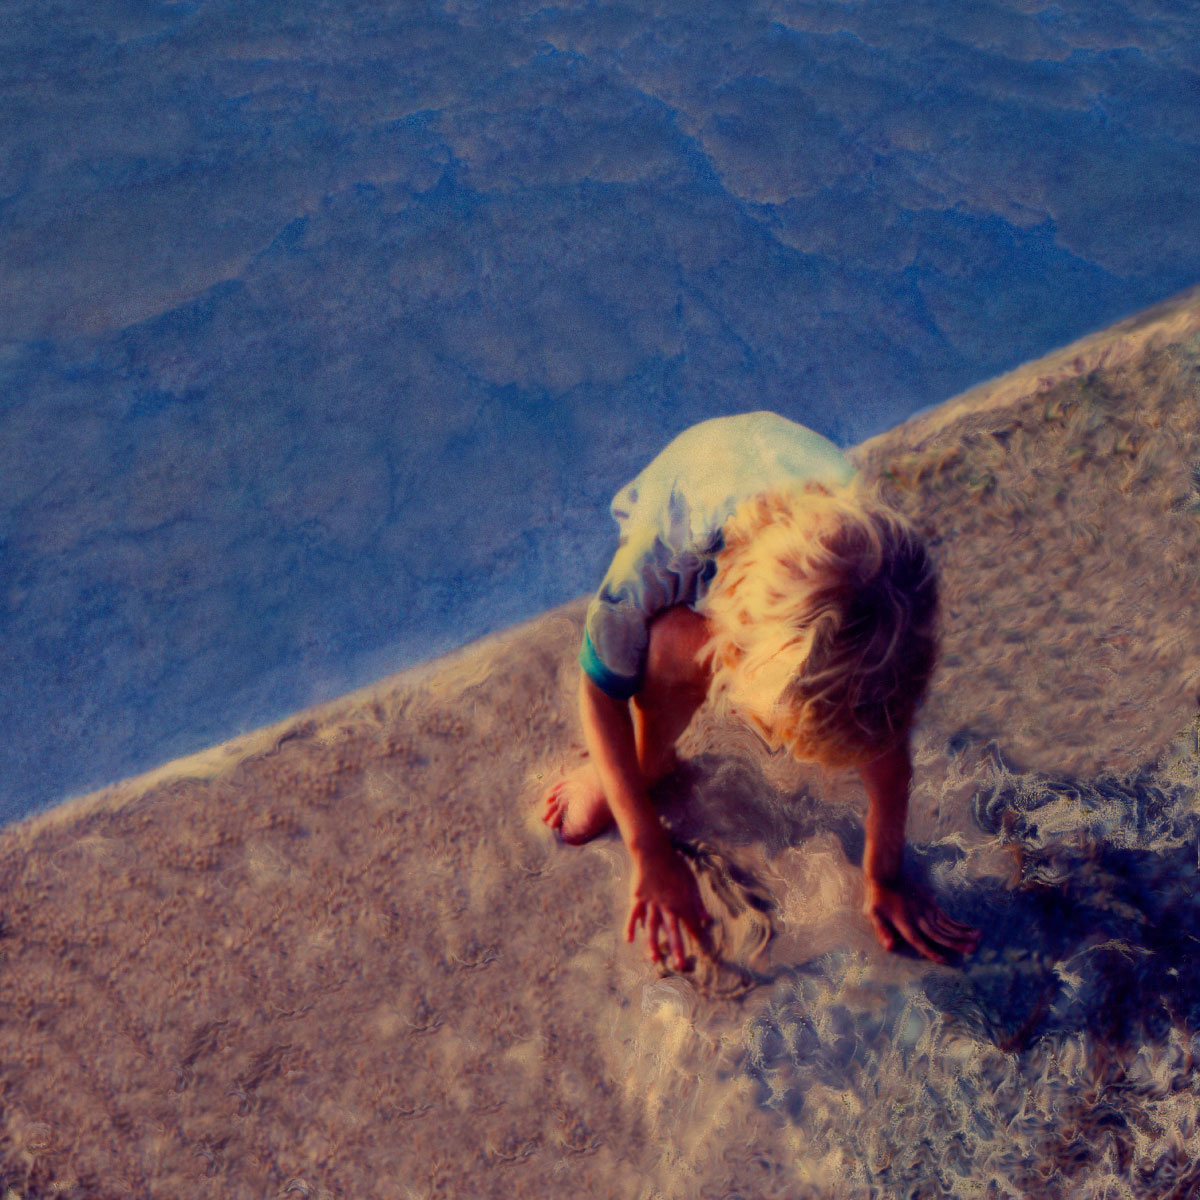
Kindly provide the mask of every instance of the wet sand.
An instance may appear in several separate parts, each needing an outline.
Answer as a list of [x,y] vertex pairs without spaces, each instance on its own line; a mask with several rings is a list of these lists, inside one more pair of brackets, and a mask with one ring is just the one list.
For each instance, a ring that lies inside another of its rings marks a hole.
[[580,849],[557,845],[537,819],[537,796],[552,772],[579,750],[574,705],[582,600],[439,661],[0,831],[0,1195],[23,1197],[526,1197],[1193,1196],[1200,1187],[1196,1062],[1200,1046],[1197,786],[1200,758],[1200,292],[1195,291],[921,415],[852,452],[928,530],[945,580],[943,659],[917,729],[908,868],[985,937],[970,962],[945,968],[879,950],[859,912],[863,796],[856,780],[765,757],[754,738],[701,716],[687,736],[682,770],[663,785],[663,817],[692,858],[720,924],[716,954],[682,975],[660,972],[621,937],[629,879],[627,854],[612,834]]

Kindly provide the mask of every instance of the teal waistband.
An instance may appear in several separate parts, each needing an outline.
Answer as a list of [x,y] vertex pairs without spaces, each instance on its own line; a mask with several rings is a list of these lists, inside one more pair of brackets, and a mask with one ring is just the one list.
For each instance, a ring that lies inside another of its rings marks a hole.
[[627,700],[637,692],[641,681],[639,677],[629,677],[618,675],[607,668],[599,658],[586,630],[579,657],[580,666],[589,679],[603,692],[614,699]]

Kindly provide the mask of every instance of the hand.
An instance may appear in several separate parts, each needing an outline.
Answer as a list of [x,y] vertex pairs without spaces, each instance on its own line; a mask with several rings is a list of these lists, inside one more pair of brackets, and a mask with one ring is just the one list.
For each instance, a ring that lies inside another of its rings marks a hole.
[[676,969],[682,971],[687,967],[681,924],[698,944],[712,920],[703,905],[694,875],[679,854],[665,842],[662,849],[636,856],[630,913],[626,933],[626,942],[632,942],[638,925],[644,921],[651,962],[660,963],[664,957],[658,938],[665,931]]
[[948,917],[927,894],[913,885],[900,881],[886,883],[868,878],[866,882],[866,894],[863,910],[871,921],[880,944],[887,950],[895,949],[898,938],[909,945],[925,958],[941,963],[946,961],[946,952],[964,954],[972,952],[977,946],[980,935],[978,931]]

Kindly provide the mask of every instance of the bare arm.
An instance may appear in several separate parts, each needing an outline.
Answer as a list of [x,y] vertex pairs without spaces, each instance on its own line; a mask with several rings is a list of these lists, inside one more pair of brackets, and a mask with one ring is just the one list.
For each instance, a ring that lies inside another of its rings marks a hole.
[[643,853],[661,852],[670,846],[665,832],[651,805],[639,765],[632,719],[628,702],[610,697],[599,689],[587,675],[582,675],[580,692],[580,713],[586,743],[614,819],[623,840],[635,859]]
[[674,850],[650,802],[638,760],[633,724],[628,703],[608,697],[584,674],[581,685],[580,708],[585,739],[612,814],[634,864],[630,912],[626,930],[627,941],[632,941],[638,924],[644,921],[651,960],[661,962],[660,932],[665,934],[678,970],[686,967],[681,923],[698,942],[709,921],[692,872]]
[[912,765],[907,739],[888,752],[858,768],[869,798],[863,862],[865,881],[864,911],[871,921],[878,939],[885,949],[894,950],[898,936],[923,956],[944,963],[946,951],[968,954],[978,943],[979,932],[948,917],[928,896],[902,879],[902,864]]
[[907,739],[887,753],[858,768],[869,798],[863,868],[867,878],[882,882],[896,882],[900,879],[912,769],[909,747]]

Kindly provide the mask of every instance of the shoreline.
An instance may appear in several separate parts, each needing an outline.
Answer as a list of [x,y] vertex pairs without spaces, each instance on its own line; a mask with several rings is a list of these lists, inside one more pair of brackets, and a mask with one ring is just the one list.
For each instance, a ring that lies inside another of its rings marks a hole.
[[943,580],[943,655],[916,729],[906,868],[985,939],[970,960],[944,967],[880,949],[860,912],[863,791],[851,772],[828,774],[765,755],[756,739],[700,714],[681,746],[684,768],[663,787],[661,812],[672,836],[687,846],[717,926],[715,952],[681,974],[657,969],[623,939],[629,860],[614,834],[579,848],[557,845],[536,812],[548,776],[579,747],[574,707],[584,598],[290,718],[3,827],[0,845],[0,1192],[29,1200],[166,1200],[211,1191],[233,1200],[270,1197],[555,1199],[564,1193],[660,1200],[733,1195],[863,1200],[883,1194],[969,1195],[1003,1179],[1016,1194],[1099,1194],[1110,1186],[1144,1200],[1192,1187],[1200,1154],[1192,1063],[1200,1051],[1199,744],[1200,487],[1200,289],[1151,320],[1134,320],[1053,369],[1030,366],[1028,390],[1011,403],[949,402],[942,425],[922,416],[851,452],[925,528]]
[[[936,454],[939,447],[994,424],[1035,403],[1041,395],[1083,379],[1092,372],[1125,367],[1141,358],[1200,335],[1200,284],[1160,302],[917,413],[887,431],[844,450],[857,469],[878,474],[884,461],[904,455]],[[344,707],[369,700],[380,689],[387,691],[421,680],[473,669],[468,663],[474,653],[557,614],[565,614],[588,601],[585,595],[468,643],[434,659],[411,666],[322,703],[295,711],[279,720],[93,790],[55,801],[34,813],[15,818],[0,829],[35,819],[65,820],[175,780],[213,778],[259,753],[301,722],[330,720]]]

